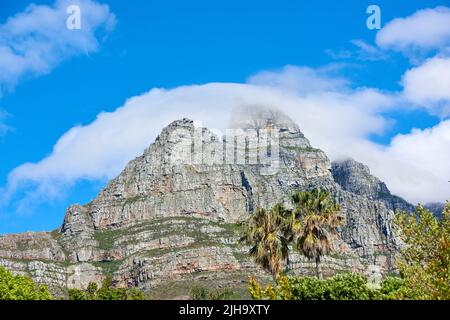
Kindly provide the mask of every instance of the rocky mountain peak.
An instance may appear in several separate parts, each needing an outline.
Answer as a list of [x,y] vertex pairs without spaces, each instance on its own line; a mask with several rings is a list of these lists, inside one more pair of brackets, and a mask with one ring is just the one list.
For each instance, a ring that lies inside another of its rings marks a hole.
[[389,190],[384,183],[370,173],[370,169],[365,165],[350,158],[332,162],[332,172],[335,180],[343,189],[356,194],[365,195],[372,198],[378,198],[384,194],[390,194]]
[[263,106],[241,106],[233,110],[230,125],[233,128],[254,129],[277,128],[286,131],[299,132],[300,130],[299,126],[285,114],[276,108],[272,108]]
[[184,118],[173,121],[170,124],[163,128],[161,132],[156,139],[155,142],[159,141],[166,137],[171,135],[173,132],[181,129],[192,130],[194,127],[194,121],[188,118]]
[[334,179],[344,190],[367,197],[370,199],[382,200],[388,207],[394,211],[398,209],[401,210],[413,211],[414,207],[403,199],[399,197],[392,195],[386,184],[376,177],[371,174],[369,167],[351,158],[333,161],[331,170]]
[[[358,271],[370,275],[372,269],[385,274],[395,268],[394,257],[398,242],[392,230],[393,210],[411,205],[400,198],[391,195],[385,184],[371,174],[367,167],[353,160],[330,163],[325,153],[313,147],[292,120],[279,112],[268,109],[248,108],[235,114],[234,128],[240,128],[234,136],[219,136],[204,128],[195,128],[195,122],[189,119],[180,119],[169,124],[142,155],[129,162],[122,172],[114,179],[89,204],[69,206],[61,229],[52,232],[21,235],[0,236],[0,264],[18,273],[29,273],[36,281],[46,283],[53,287],[86,287],[90,281],[100,283],[105,276],[111,276],[115,285],[126,287],[138,286],[151,292],[188,281],[205,281],[210,285],[242,285],[250,274],[266,276],[251,260],[247,253],[248,248],[238,245],[239,229],[236,224],[247,218],[259,207],[270,208],[279,203],[292,206],[292,194],[298,191],[320,188],[328,191],[341,206],[346,223],[336,244],[336,256],[324,258],[324,272],[329,275],[341,271]],[[313,263],[301,257],[293,255],[290,267],[296,272],[308,275],[314,271]],[[261,157],[268,161],[262,164]]]

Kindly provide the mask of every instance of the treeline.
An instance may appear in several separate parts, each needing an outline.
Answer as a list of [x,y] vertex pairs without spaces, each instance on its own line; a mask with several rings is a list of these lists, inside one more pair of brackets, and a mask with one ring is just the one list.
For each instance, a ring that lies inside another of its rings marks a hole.
[[270,285],[264,288],[253,278],[250,279],[249,286],[250,293],[253,299],[282,300],[385,300],[398,299],[404,287],[404,280],[397,277],[387,277],[381,282],[380,287],[375,287],[367,281],[367,279],[364,275],[350,273],[336,275],[326,279],[319,279],[316,277],[289,277],[282,275],[278,277],[274,285]]

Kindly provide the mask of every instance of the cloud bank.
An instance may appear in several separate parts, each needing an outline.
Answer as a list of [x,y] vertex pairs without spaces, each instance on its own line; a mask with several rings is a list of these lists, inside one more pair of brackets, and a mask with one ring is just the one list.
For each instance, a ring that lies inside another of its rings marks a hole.
[[[8,192],[12,193],[25,185],[32,185],[35,193],[40,194],[45,193],[50,194],[62,186],[71,184],[80,179],[110,179],[119,173],[127,162],[141,153],[155,138],[162,128],[174,120],[185,117],[200,121],[206,126],[224,130],[234,108],[249,105],[260,105],[278,108],[296,121],[313,144],[323,149],[334,159],[350,156],[369,165],[375,175],[386,181],[393,192],[413,202],[441,201],[449,197],[448,179],[450,172],[450,121],[444,121],[435,127],[424,130],[413,130],[410,134],[396,136],[388,146],[377,145],[367,138],[372,134],[379,134],[389,128],[390,122],[380,114],[395,107],[400,98],[393,94],[385,93],[373,88],[349,88],[339,79],[313,69],[289,66],[279,71],[265,72],[250,78],[251,84],[214,83],[197,86],[186,86],[170,90],[154,89],[142,95],[130,99],[114,112],[100,114],[90,125],[73,127],[59,139],[50,155],[39,162],[21,165],[10,174]],[[294,85],[308,83],[308,91]],[[283,83],[287,87],[273,84]]]

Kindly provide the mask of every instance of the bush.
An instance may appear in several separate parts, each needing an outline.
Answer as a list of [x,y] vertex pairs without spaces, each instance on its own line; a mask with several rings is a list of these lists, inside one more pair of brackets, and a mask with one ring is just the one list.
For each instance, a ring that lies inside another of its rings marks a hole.
[[376,290],[368,288],[367,278],[359,274],[344,274],[340,275],[337,275],[324,281],[326,282],[325,300],[366,300],[375,298],[377,295]]
[[11,272],[4,268],[0,266],[0,300],[52,300],[53,298],[48,289],[46,285],[36,285],[32,280],[32,279],[26,276],[19,276],[21,275],[14,276]]
[[89,299],[83,291],[79,289],[70,289],[68,290],[69,300],[95,300],[93,299]]
[[[265,288],[261,287],[255,278],[250,278],[249,289],[251,295],[253,299],[288,300],[359,300],[380,299],[384,298],[382,292],[377,289],[371,289],[368,284],[367,278],[360,274],[348,273],[334,276],[327,279],[319,279],[316,277],[289,277],[281,275],[277,279],[275,285],[270,285]],[[385,284],[385,293],[388,294],[397,287],[393,285],[389,286]]]
[[279,297],[283,299],[308,300],[325,300],[326,294],[326,285],[325,281],[321,281],[315,277],[299,277],[290,279],[288,278],[282,279],[278,282],[286,281],[281,288],[285,288],[284,292],[290,292],[289,295],[283,294]]
[[405,287],[405,283],[404,279],[397,277],[386,277],[381,283],[380,293],[382,294],[383,298],[387,300],[398,299],[402,298],[406,289]]
[[72,300],[145,300],[144,292],[134,288],[129,290],[122,288],[113,288],[111,278],[107,277],[103,282],[102,286],[99,290],[97,284],[93,283],[89,283],[88,287],[85,291],[78,289],[69,289],[69,299]]

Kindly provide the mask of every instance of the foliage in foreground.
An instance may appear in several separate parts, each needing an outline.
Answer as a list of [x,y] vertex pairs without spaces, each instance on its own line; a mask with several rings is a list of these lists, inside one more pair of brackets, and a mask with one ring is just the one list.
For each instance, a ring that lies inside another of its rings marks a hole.
[[87,290],[73,289],[69,289],[69,299],[72,300],[145,300],[144,292],[134,288],[130,289],[120,288],[113,288],[112,283],[110,278],[106,278],[103,282],[101,287],[99,289],[96,283],[89,283]]
[[8,270],[0,266],[0,300],[52,300],[53,298],[48,289],[46,285],[36,285],[32,280],[32,279],[26,276],[17,275],[15,276]]
[[441,219],[437,219],[432,213],[418,205],[416,213],[397,212],[395,223],[397,231],[404,245],[400,252],[397,263],[401,277],[388,277],[383,280],[379,289],[367,283],[367,278],[358,274],[342,274],[323,280],[316,277],[289,277],[279,274],[274,285],[263,287],[251,276],[249,283],[249,289],[251,296],[255,299],[308,300],[356,300],[379,299],[416,299],[420,300],[429,299],[450,300],[450,203],[447,203]]
[[255,262],[271,273],[274,279],[281,270],[283,262],[287,260],[289,248],[288,234],[283,229],[283,215],[279,213],[285,209],[279,205],[271,210],[267,210],[260,208],[252,215],[245,226],[245,234],[241,241],[251,245],[249,253]]
[[396,225],[398,229],[400,237],[405,244],[401,252],[397,263],[400,273],[405,280],[405,287],[401,292],[399,298],[412,299],[429,299],[450,300],[450,203],[446,204],[441,220],[437,219],[431,212],[419,206],[416,214],[408,214],[405,212],[398,213],[396,217]]
[[367,278],[359,274],[347,273],[338,275],[325,279],[320,279],[316,277],[290,277],[282,275],[278,276],[275,284],[263,287],[257,282],[255,278],[251,277],[249,283],[249,290],[253,299],[262,300],[366,300],[395,299],[397,292],[403,287],[403,280],[399,278],[387,277],[381,284],[381,288],[375,288],[369,284]]
[[294,194],[293,199],[295,206],[294,217],[302,228],[299,230],[288,230],[296,242],[296,247],[297,251],[316,263],[316,273],[317,277],[322,278],[322,273],[320,267],[321,257],[333,250],[333,236],[337,235],[337,228],[343,224],[344,220],[340,212],[340,208],[338,204],[334,202],[330,195],[326,191],[320,190],[312,190],[314,191],[301,192]]
[[206,288],[198,286],[192,288],[191,293],[191,298],[194,300],[224,300],[231,299],[233,295],[233,291],[229,289],[224,289],[220,290],[212,291]]

